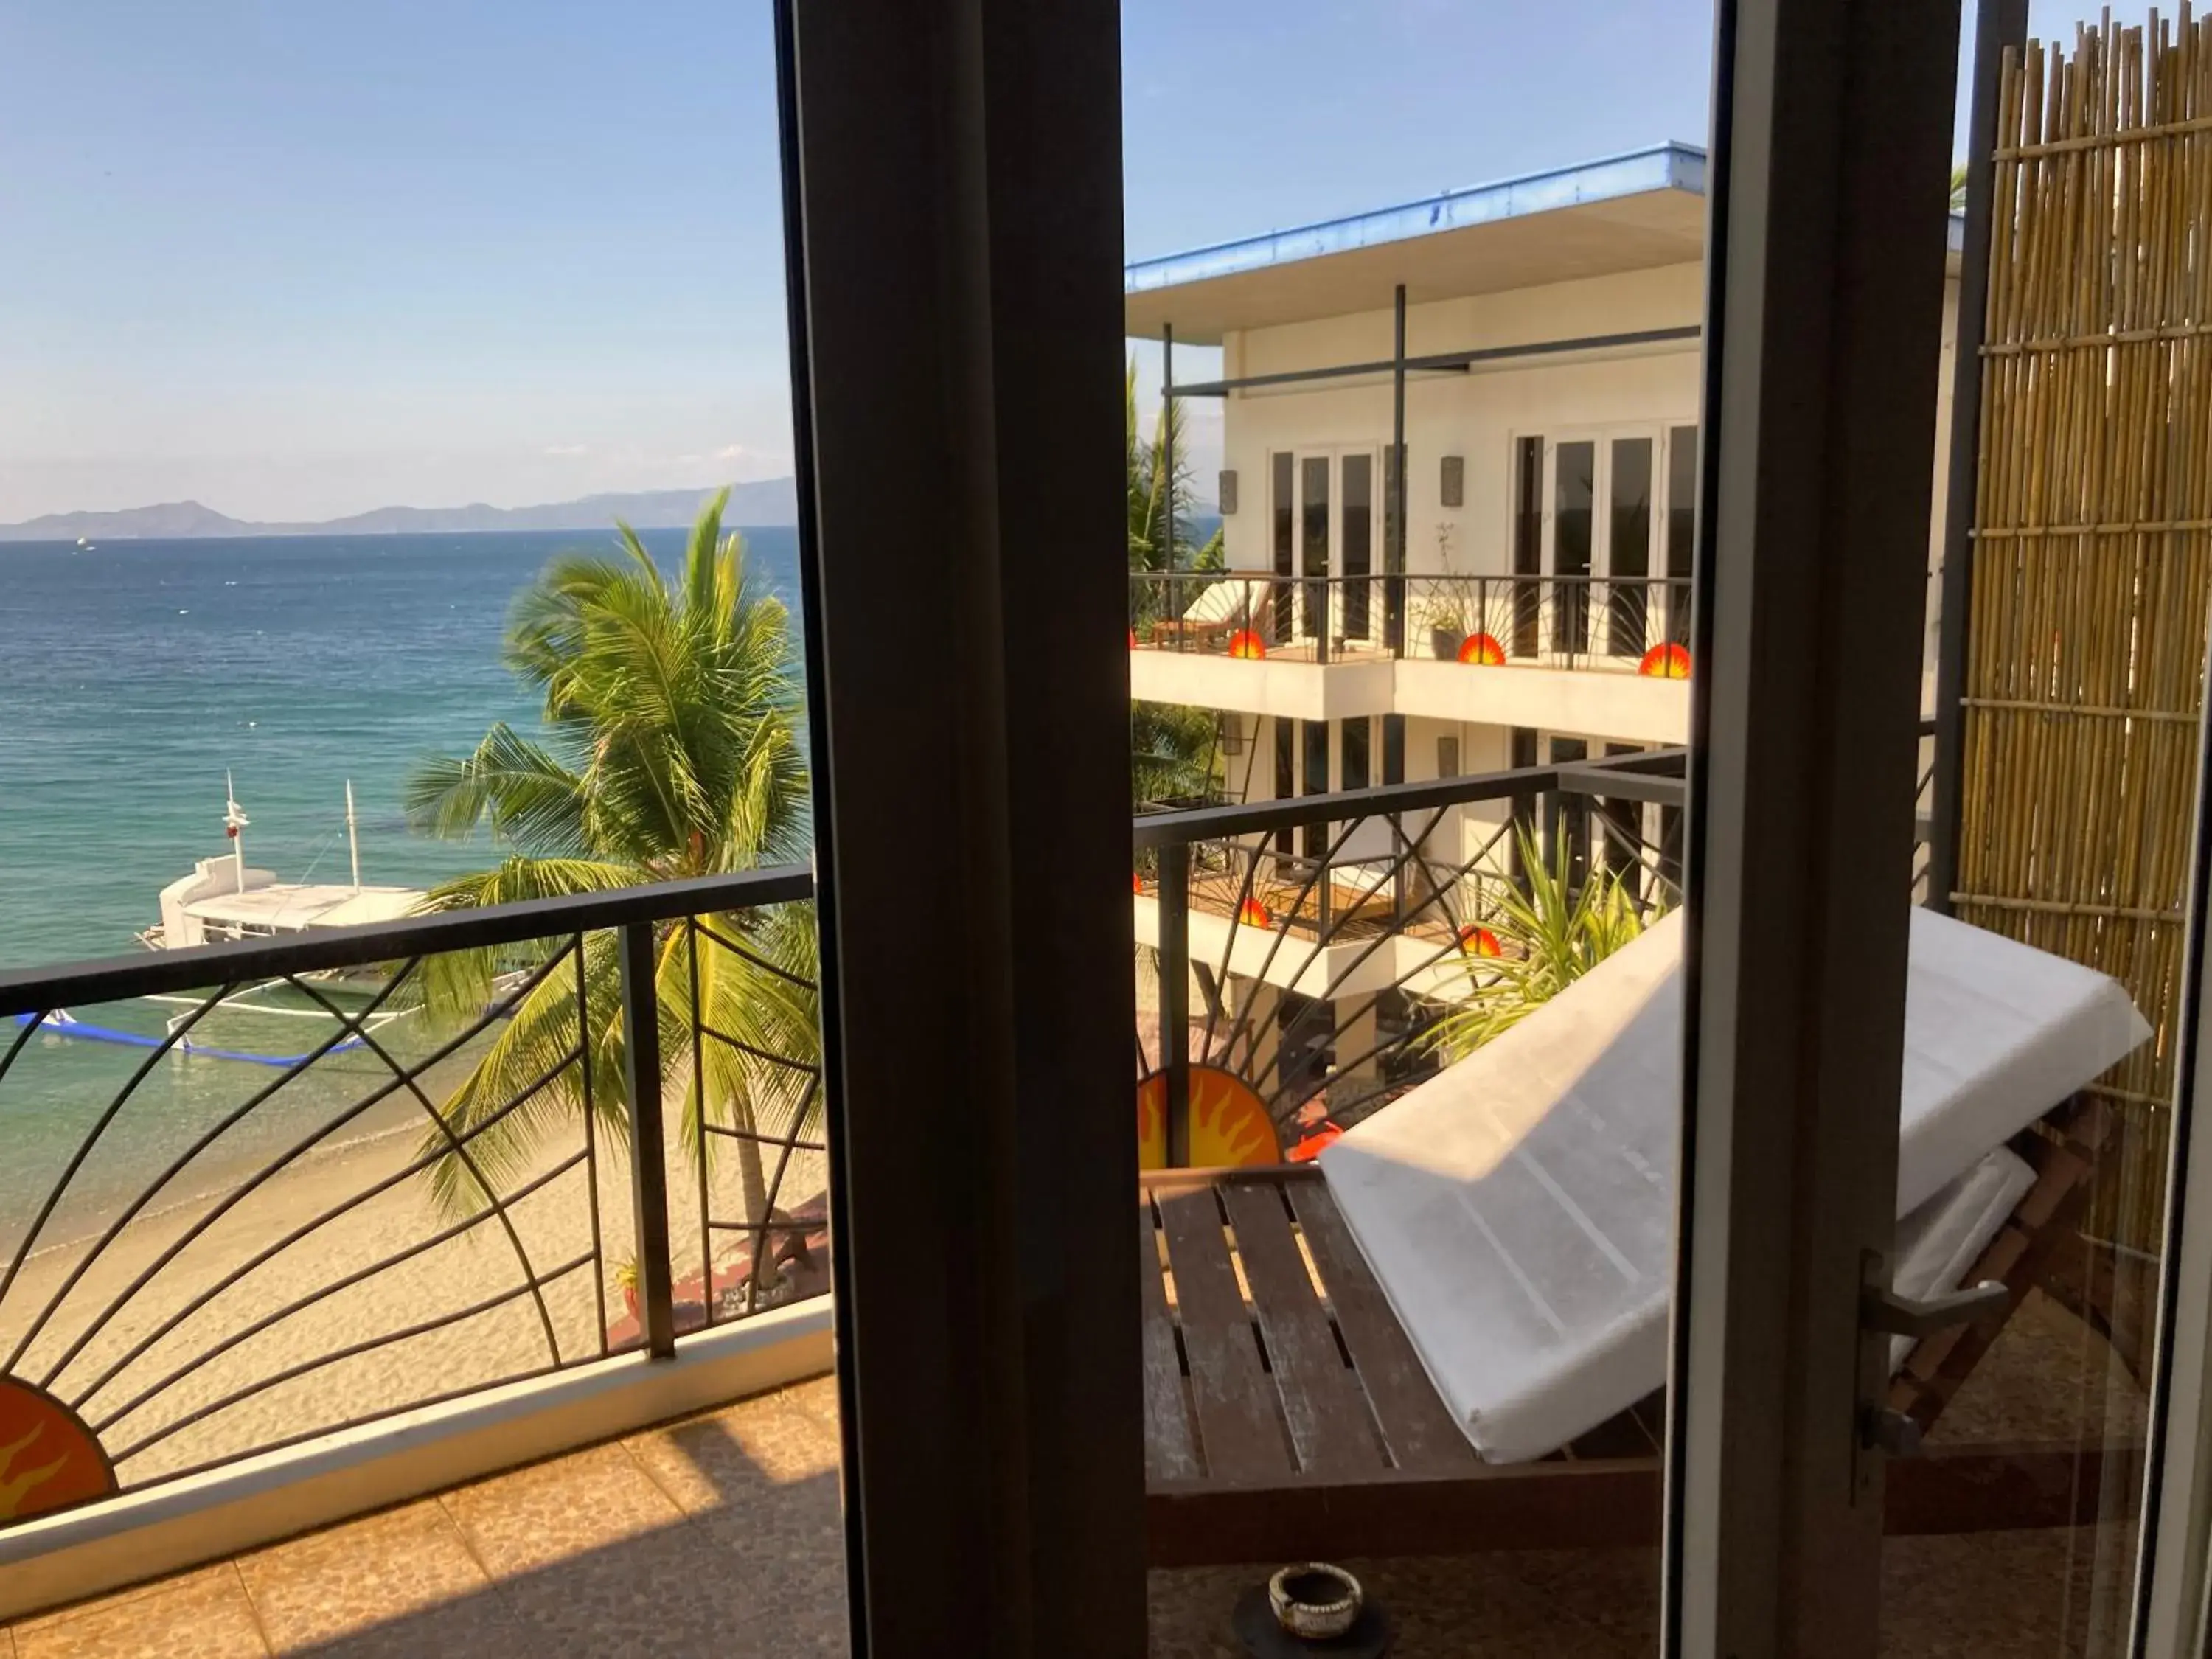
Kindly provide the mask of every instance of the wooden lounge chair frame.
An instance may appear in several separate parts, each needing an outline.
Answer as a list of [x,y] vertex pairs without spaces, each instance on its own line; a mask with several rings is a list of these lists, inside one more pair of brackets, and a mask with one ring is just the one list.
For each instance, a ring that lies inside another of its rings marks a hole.
[[[1656,1394],[1540,1462],[1484,1464],[1437,1395],[1314,1165],[1245,1169],[1148,1171],[1141,1180],[1138,1227],[1142,1278],[1149,1543],[1154,1566],[1352,1556],[1651,1545],[1659,1540],[1663,1397]],[[2081,1221],[2112,1119],[2103,1105],[2078,1095],[2012,1141],[2036,1179],[1965,1278],[2002,1280],[2014,1293],[2001,1310],[1918,1342],[1893,1383],[1891,1405],[1929,1428]],[[2140,1473],[2141,1447],[2043,1445],[1939,1447],[1890,1466],[1885,1522],[1892,1534],[1939,1533],[2063,1525],[2095,1517],[2108,1481]]]

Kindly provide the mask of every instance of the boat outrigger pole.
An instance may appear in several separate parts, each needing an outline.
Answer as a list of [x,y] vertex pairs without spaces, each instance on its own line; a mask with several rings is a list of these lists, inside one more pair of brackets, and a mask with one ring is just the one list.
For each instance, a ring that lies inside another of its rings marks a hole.
[[351,861],[352,890],[357,896],[362,890],[362,885],[356,820],[353,787],[349,779],[346,782],[346,823]]

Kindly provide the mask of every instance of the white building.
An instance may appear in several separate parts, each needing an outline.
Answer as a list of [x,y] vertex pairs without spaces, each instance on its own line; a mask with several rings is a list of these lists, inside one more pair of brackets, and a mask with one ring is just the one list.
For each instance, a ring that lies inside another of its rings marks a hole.
[[[1125,276],[1127,331],[1138,338],[1220,347],[1223,379],[1176,394],[1224,398],[1221,509],[1231,582],[1133,581],[1132,695],[1219,711],[1231,739],[1230,793],[1253,801],[1683,743],[1687,722],[1686,642],[1701,366],[1705,156],[1695,147],[1668,145],[1129,265]],[[1394,538],[1389,454],[1401,419],[1407,461],[1403,542]],[[1941,466],[1931,532],[1931,572],[1942,517]]]
[[[1695,147],[1668,145],[1128,265],[1124,276],[1127,334],[1174,345],[1218,346],[1222,378],[1175,392],[1224,399],[1219,494],[1227,574],[1132,575],[1131,695],[1216,711],[1231,796],[1250,802],[1603,757],[1686,742],[1690,709],[1689,609],[1701,391],[1705,156]],[[1270,950],[1268,935],[1233,926],[1234,885],[1192,894],[1190,954],[1231,1006],[1280,1029],[1314,999],[1431,994],[1416,964],[1435,959],[1428,939],[1398,937],[1382,950],[1308,929],[1310,948]],[[1574,857],[1626,866],[1627,845],[1660,876],[1679,873],[1679,808],[1557,794],[1529,815],[1548,858],[1563,834]],[[1428,842],[1441,865],[1502,868],[1510,859],[1504,800],[1451,809]],[[1231,854],[1229,868],[1273,860],[1281,891],[1329,842],[1328,825]],[[1376,870],[1392,856],[1391,826],[1370,820],[1339,848],[1334,863]],[[1930,669],[1950,371],[1929,436],[1940,457],[1930,529]],[[1406,459],[1402,538],[1393,514],[1393,438],[1401,431]],[[1134,921],[1140,943],[1159,937],[1155,902],[1140,885]],[[1954,218],[1945,338],[1950,339],[1960,224]],[[1370,1046],[1363,1030],[1333,1045],[1353,1054]],[[1463,928],[1473,905],[1454,902],[1452,926]]]

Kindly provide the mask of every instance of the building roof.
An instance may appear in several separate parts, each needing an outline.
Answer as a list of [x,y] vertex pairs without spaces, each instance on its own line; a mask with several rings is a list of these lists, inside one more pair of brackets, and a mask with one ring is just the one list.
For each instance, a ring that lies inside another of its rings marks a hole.
[[[1482,184],[1381,209],[1133,263],[1125,268],[1126,327],[1131,337],[1156,338],[1170,325],[1179,343],[1218,344],[1225,331],[1386,308],[1401,282],[1412,304],[1698,260],[1703,257],[1706,155],[1699,147],[1672,141],[1606,158]],[[1963,222],[1953,216],[1949,242],[1954,268]]]

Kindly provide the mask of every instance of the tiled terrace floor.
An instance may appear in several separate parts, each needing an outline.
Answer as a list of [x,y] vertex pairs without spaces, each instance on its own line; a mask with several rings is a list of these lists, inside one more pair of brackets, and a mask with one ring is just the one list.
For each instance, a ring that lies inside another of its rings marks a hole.
[[[345,1659],[591,1659],[836,1654],[846,1652],[833,1385],[821,1378],[0,1631],[0,1659],[217,1659],[308,1653]],[[1657,1565],[1652,1551],[1611,1551],[1347,1562],[1397,1618],[1399,1659],[1642,1659],[1656,1651]],[[1892,1540],[1885,1564],[1885,1654],[1893,1659],[2053,1659],[2114,1653],[2111,1595],[2096,1595],[2098,1544],[2108,1568],[2124,1568],[2129,1540],[2050,1531]],[[2024,1393],[2069,1418],[2097,1392],[2081,1385],[2102,1346],[2055,1306],[2034,1297],[2018,1314],[1951,1413],[1978,1439],[2016,1413],[1995,1408]],[[1264,1571],[1249,1565],[1152,1574],[1152,1652],[1160,1659],[1237,1659],[1227,1619],[1238,1593]]]

